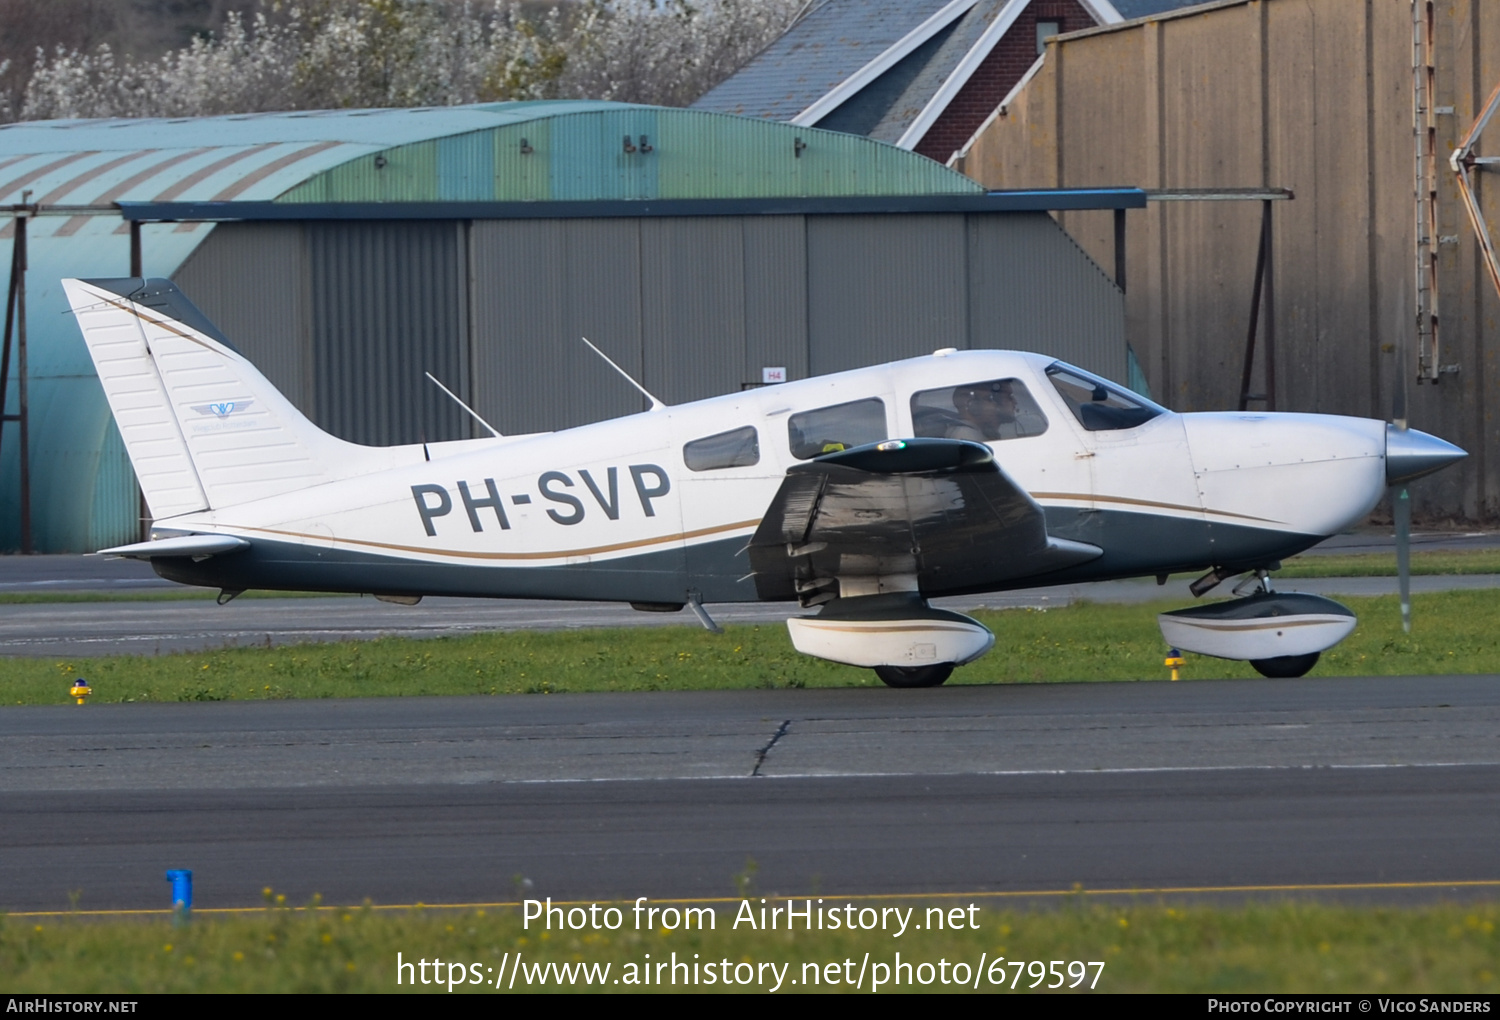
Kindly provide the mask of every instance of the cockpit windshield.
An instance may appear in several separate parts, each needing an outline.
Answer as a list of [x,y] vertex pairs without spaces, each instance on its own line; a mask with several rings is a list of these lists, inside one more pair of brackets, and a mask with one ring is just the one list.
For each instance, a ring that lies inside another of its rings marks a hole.
[[1131,393],[1088,373],[1061,362],[1055,362],[1046,369],[1047,376],[1079,422],[1089,431],[1108,431],[1133,429],[1164,413],[1166,409],[1141,396]]

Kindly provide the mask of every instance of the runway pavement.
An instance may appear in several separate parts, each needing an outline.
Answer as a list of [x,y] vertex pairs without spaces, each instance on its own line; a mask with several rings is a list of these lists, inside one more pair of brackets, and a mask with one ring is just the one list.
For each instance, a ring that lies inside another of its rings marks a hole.
[[[513,899],[523,878],[535,894],[561,898],[730,896],[752,861],[758,891],[826,895],[1131,888],[1440,883],[1420,896],[1494,896],[1500,870],[1500,677],[1439,677],[1025,685],[927,690],[787,691],[12,708],[0,714],[0,910],[65,908],[72,889],[85,909],[165,906],[165,868],[193,868],[200,906],[254,905],[267,885],[300,902],[318,892],[329,902],[492,902]],[[1359,896],[1412,895],[1366,888]]]

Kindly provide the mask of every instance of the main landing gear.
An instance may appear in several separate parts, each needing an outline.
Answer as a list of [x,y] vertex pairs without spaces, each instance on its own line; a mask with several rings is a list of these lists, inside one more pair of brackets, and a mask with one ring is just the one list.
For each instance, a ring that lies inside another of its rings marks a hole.
[[940,686],[950,677],[956,667],[954,663],[949,662],[925,666],[913,667],[882,665],[873,667],[876,674],[886,685],[895,688],[920,688]]
[[896,688],[936,687],[946,681],[956,667],[981,657],[994,643],[994,635],[979,622],[959,613],[933,608],[916,592],[898,592],[835,599],[824,604],[818,616],[789,618],[788,627],[795,648],[804,654],[851,665],[873,668],[883,683]]

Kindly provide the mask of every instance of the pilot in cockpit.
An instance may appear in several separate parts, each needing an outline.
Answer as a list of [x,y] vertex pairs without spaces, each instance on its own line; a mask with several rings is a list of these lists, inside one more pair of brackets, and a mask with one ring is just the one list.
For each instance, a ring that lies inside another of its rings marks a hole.
[[953,405],[959,417],[948,426],[946,438],[985,442],[1014,438],[1026,434],[1017,427],[1018,410],[1016,398],[1012,388],[1013,380],[998,380],[990,382],[956,387],[953,392]]

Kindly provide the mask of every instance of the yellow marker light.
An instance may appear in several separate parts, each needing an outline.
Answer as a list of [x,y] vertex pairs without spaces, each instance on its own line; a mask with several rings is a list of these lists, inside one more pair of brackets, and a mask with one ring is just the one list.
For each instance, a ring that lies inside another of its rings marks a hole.
[[83,705],[87,697],[92,694],[92,689],[84,678],[79,678],[74,683],[70,689],[70,693],[77,701],[77,705]]
[[1171,681],[1177,681],[1180,679],[1179,671],[1185,662],[1180,651],[1175,648],[1171,648],[1163,664],[1171,669]]

